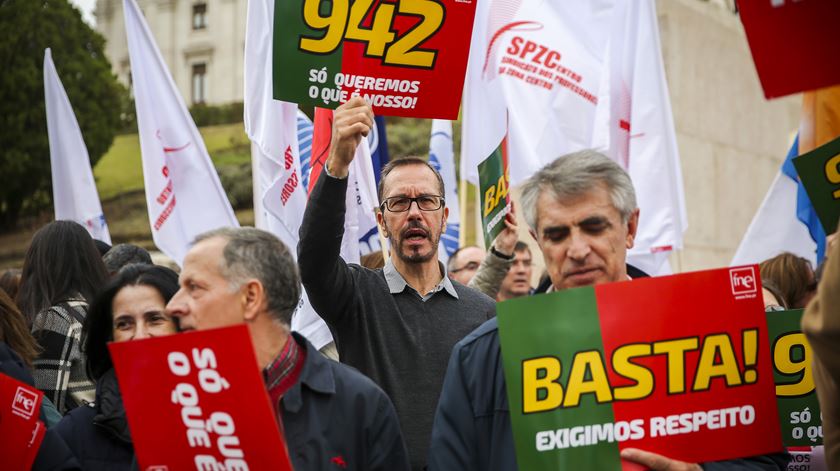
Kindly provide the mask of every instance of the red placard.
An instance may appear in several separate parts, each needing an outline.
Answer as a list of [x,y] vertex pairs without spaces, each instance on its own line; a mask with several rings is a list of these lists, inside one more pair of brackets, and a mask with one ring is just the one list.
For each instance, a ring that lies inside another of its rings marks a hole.
[[123,399],[135,449],[141,470],[231,469],[240,470],[291,470],[285,443],[281,436],[258,366],[246,325],[182,334],[165,337],[109,344]]
[[45,426],[39,419],[41,402],[44,394],[37,389],[4,374],[0,374],[0,438],[0,457],[2,457],[3,469],[14,470],[27,470],[31,468],[45,432]]
[[774,98],[802,91],[816,89],[840,83],[840,62],[836,59],[840,46],[840,37],[837,33],[837,22],[840,17],[840,3],[835,0],[749,0],[738,2],[740,17],[744,26],[756,67],[766,98]]
[[[663,442],[684,461],[706,461],[711,456],[738,457],[781,450],[781,432],[778,417],[771,357],[757,265],[637,280],[594,287],[601,317],[605,355],[610,359],[621,346],[638,342],[650,342],[653,355],[634,358],[631,363],[653,370],[656,386],[644,400],[617,401],[612,405],[616,421],[647,417],[647,434],[630,445],[642,449],[661,450]],[[611,368],[608,372],[611,386],[626,386],[634,383]]]
[[[428,118],[457,119],[464,82],[476,4],[471,0],[449,0],[435,3],[446,8],[441,25],[436,25],[435,32],[421,45],[415,47],[415,51],[426,51],[436,54],[431,66],[427,67],[389,64],[375,57],[370,57],[365,53],[366,43],[347,41],[343,44],[342,71],[347,76],[364,76],[366,81],[355,81],[353,85],[343,84],[341,90],[351,96],[355,93],[367,94],[376,114]],[[381,105],[387,102],[387,94],[381,97],[376,92],[375,79],[383,77],[412,84],[405,95],[413,98],[412,104],[399,107],[389,107]],[[405,37],[411,32],[418,31],[421,24],[417,15],[396,15],[391,26],[396,30],[404,32]],[[419,12],[425,9],[423,3],[414,1]]]

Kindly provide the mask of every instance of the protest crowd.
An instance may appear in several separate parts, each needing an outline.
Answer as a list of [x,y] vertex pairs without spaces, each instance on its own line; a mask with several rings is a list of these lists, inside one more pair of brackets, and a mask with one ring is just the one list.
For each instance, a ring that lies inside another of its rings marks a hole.
[[[19,279],[3,285],[2,371],[44,391],[41,415],[49,427],[33,469],[135,469],[132,439],[107,343],[124,342],[246,323],[275,415],[283,430],[293,469],[327,469],[331,450],[341,450],[341,460],[356,469],[506,470],[517,469],[494,302],[534,294],[530,282],[530,249],[518,240],[514,213],[487,253],[475,246],[459,250],[446,267],[437,259],[438,244],[448,216],[441,176],[422,158],[393,159],[381,172],[379,224],[391,245],[391,256],[382,268],[371,269],[346,262],[339,256],[348,170],[357,144],[370,130],[374,115],[362,99],[354,99],[337,109],[330,157],[315,186],[302,224],[297,263],[289,248],[268,232],[250,228],[217,229],[197,236],[179,274],[166,267],[152,265],[148,253],[136,246],[97,244],[80,224],[59,220],[42,227],[32,239]],[[632,247],[640,216],[631,179],[618,164],[596,151],[583,151],[557,158],[525,183],[520,204],[545,261],[547,281],[537,291],[550,292],[647,276],[627,265],[625,253]],[[838,374],[836,324],[840,243],[831,246],[819,286],[809,265],[786,253],[761,264],[767,308],[808,304],[804,327],[817,352],[815,374],[823,398],[833,397]],[[624,449],[621,457],[652,469],[785,469],[789,456],[784,452],[713,463],[689,464],[642,450]],[[329,359],[289,326],[303,287],[333,333],[340,362]],[[840,443],[831,443],[833,403],[822,402],[828,455],[833,460]]]
[[[507,124],[487,119],[486,128],[504,129],[492,143],[480,142],[491,156],[478,165],[482,239],[475,246],[450,234],[458,213],[453,169],[441,168],[439,150],[393,158],[370,174],[369,136],[376,132],[381,111],[426,113],[433,67],[409,63],[413,74],[384,79],[378,70],[341,70],[341,80],[381,92],[379,100],[328,84],[326,68],[309,70],[315,99],[334,96],[323,157],[317,169],[300,170],[296,131],[273,126],[298,114],[291,98],[272,95],[271,73],[246,74],[246,94],[269,103],[262,108],[246,101],[245,126],[261,171],[275,172],[257,192],[264,221],[256,227],[239,227],[228,202],[195,181],[221,188],[203,145],[174,147],[176,106],[161,98],[160,122],[141,111],[149,81],[134,80],[140,134],[154,135],[158,158],[145,178],[153,240],[174,262],[165,266],[139,245],[112,242],[89,223],[60,216],[39,228],[28,242],[22,266],[0,273],[0,399],[13,401],[12,414],[0,409],[1,439],[16,457],[0,456],[0,469],[64,470],[178,470],[256,470],[483,471],[609,469],[672,471],[840,470],[840,245],[835,215],[819,242],[817,264],[786,246],[759,263],[670,276],[635,263],[631,252],[641,244],[655,256],[648,239],[670,220],[648,215],[641,201],[652,194],[671,199],[667,185],[655,188],[627,163],[631,151],[592,145],[549,155],[534,166],[509,137]],[[593,106],[603,96],[589,92],[589,82],[559,64],[563,55],[542,44],[516,36],[501,50],[492,49],[501,32],[477,52],[452,46],[464,73],[467,57],[500,61],[499,75],[518,76],[511,67],[561,70],[563,92]],[[298,62],[282,54],[332,54],[320,45],[330,33],[289,50],[276,42],[274,56],[260,57],[251,36],[246,43],[248,60]],[[411,50],[398,58],[369,43],[364,57],[421,62],[428,49]],[[815,405],[793,415],[804,426],[789,431],[783,398]],[[249,10],[249,28],[273,16],[274,1],[251,0],[268,10]],[[768,327],[774,317],[793,313],[797,318],[778,335]],[[398,2],[379,2],[371,28],[379,28],[381,11],[393,12]],[[128,33],[133,63],[145,28]],[[320,2],[305,1],[303,18],[321,17]],[[133,0],[125,0],[127,30],[139,10]],[[515,111],[499,113],[479,98],[487,113],[525,121]],[[276,37],[269,26],[258,37],[262,47]],[[532,78],[528,84],[551,90],[552,81]],[[366,235],[357,233],[365,216],[373,229]],[[435,19],[435,6],[414,15]],[[788,434],[815,446],[791,445]],[[457,116],[460,97],[446,106]],[[840,160],[834,156],[834,171],[840,184]],[[796,468],[805,455],[813,467]],[[181,135],[199,136],[194,124]],[[349,35],[374,31],[347,27]],[[362,251],[360,240],[376,248]],[[179,236],[184,244],[165,245]]]

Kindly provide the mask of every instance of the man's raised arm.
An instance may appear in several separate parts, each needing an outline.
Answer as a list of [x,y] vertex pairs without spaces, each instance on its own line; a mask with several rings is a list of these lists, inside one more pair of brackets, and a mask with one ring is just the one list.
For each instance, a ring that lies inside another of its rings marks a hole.
[[331,145],[329,157],[310,195],[300,230],[300,239],[298,247],[298,262],[302,281],[314,309],[328,322],[337,320],[342,314],[354,312],[352,305],[356,294],[351,270],[339,254],[343,235],[346,207],[345,202],[349,170],[356,148],[374,124],[372,109],[360,98],[353,98],[334,111]]

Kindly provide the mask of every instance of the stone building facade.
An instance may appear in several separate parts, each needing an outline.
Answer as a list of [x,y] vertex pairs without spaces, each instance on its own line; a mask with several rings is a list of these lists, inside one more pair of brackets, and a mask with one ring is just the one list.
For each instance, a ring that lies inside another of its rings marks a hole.
[[[247,0],[137,0],[139,5],[154,36],[156,42],[185,101],[189,105],[200,103],[219,104],[242,101],[244,84],[243,67]],[[130,67],[121,0],[98,0],[95,8],[96,28],[107,40],[105,50],[115,73],[124,84],[130,85]]]
[[787,153],[799,124],[801,105],[801,94],[768,101],[764,97],[741,22],[731,5],[693,0],[658,0],[657,5],[665,71],[668,82],[682,166],[689,225],[684,238],[685,248],[671,257],[672,267],[677,272],[718,267],[728,265]]

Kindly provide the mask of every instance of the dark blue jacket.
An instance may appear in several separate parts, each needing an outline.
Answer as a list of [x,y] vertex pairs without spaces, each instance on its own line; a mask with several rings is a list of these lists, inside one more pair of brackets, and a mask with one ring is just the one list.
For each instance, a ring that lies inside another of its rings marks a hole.
[[[47,429],[32,467],[32,471],[46,471],[75,470],[80,469],[72,454],[60,437],[51,429]],[[26,368],[21,358],[4,342],[0,342],[0,373],[4,374],[34,387],[34,381],[31,374]],[[42,406],[41,420],[47,423]]]
[[[449,363],[433,426],[428,463],[428,471],[504,471],[517,470],[513,437],[499,340],[497,319],[493,317],[461,341],[454,347]],[[706,471],[758,471],[785,470],[790,456],[787,452],[745,459],[701,464]]]
[[294,339],[306,350],[306,359],[298,381],[281,399],[283,427],[293,468],[300,471],[338,471],[343,470],[392,471],[405,471],[409,469],[408,456],[394,407],[387,395],[371,380],[353,368],[328,359],[317,351],[308,340],[293,332]]
[[96,382],[96,398],[94,403],[77,407],[68,413],[54,429],[66,443],[85,470],[121,470],[128,471],[136,468],[133,448],[120,392],[114,370],[110,369]]

